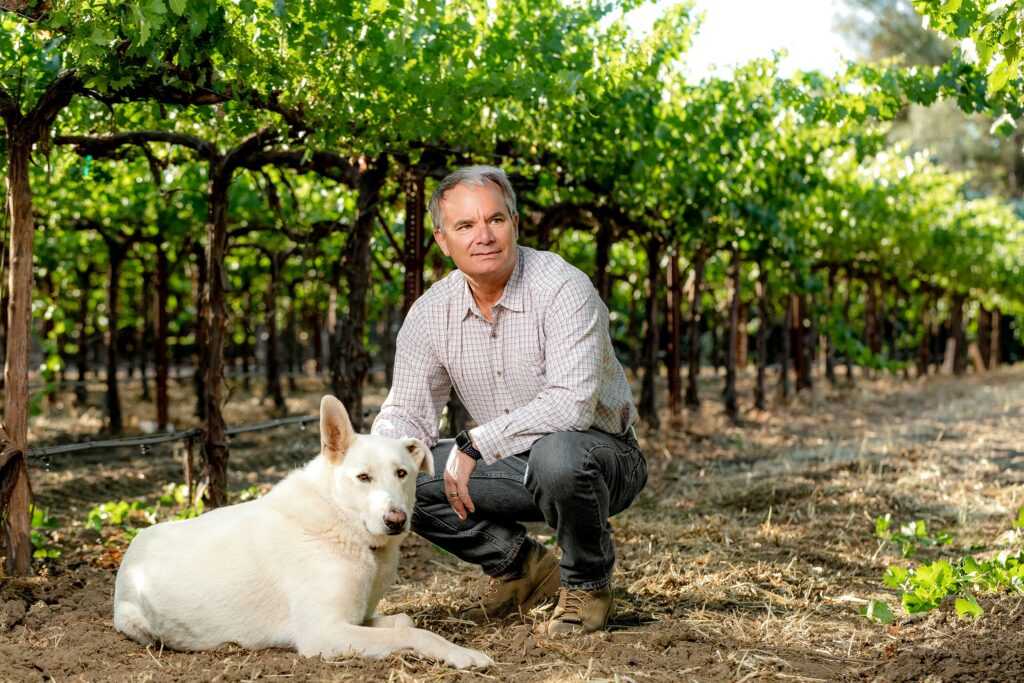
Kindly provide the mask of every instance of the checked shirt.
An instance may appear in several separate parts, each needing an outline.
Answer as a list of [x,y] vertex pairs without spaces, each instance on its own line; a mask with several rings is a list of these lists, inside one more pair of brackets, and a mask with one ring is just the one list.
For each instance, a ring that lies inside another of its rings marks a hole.
[[411,308],[398,336],[392,388],[372,426],[371,433],[395,438],[417,437],[433,448],[439,438],[439,418],[453,386],[476,425],[469,433],[487,463],[529,450],[536,439],[553,432],[597,429],[614,434],[624,433],[636,419],[636,411],[624,372],[614,355],[608,330],[608,310],[585,274],[555,254],[519,246],[517,263],[500,299],[492,308],[493,322],[483,317],[461,272],[456,270],[432,286]]

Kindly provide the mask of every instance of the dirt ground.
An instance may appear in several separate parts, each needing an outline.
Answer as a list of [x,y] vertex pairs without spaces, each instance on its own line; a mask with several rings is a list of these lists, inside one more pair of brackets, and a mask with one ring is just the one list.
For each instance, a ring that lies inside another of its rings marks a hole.
[[[0,579],[0,680],[6,681],[493,680],[538,681],[1024,681],[1024,599],[1018,595],[982,596],[983,618],[960,622],[949,606],[912,619],[898,609],[898,596],[882,586],[881,574],[890,563],[907,565],[896,549],[875,539],[873,518],[889,512],[897,522],[924,518],[931,529],[950,531],[953,546],[922,552],[916,560],[990,551],[1024,502],[1024,366],[964,378],[934,377],[923,381],[859,380],[855,388],[823,388],[764,413],[748,412],[738,428],[725,422],[716,399],[720,382],[706,378],[704,411],[643,436],[651,483],[632,508],[613,519],[619,560],[614,578],[618,609],[608,632],[563,640],[534,638],[530,627],[551,609],[478,627],[453,616],[455,606],[478,579],[477,571],[413,536],[405,543],[400,579],[381,607],[409,613],[419,625],[490,654],[498,664],[486,672],[461,672],[406,654],[379,661],[305,659],[283,649],[249,652],[230,646],[206,653],[181,653],[141,647],[113,630],[111,616],[114,576],[126,540],[119,530],[92,531],[83,525],[91,507],[106,501],[137,500],[153,505],[165,483],[183,481],[179,446],[54,456],[31,471],[37,500],[58,521],[50,539],[62,556],[40,563],[37,577],[25,580]],[[236,492],[256,486],[264,490],[317,452],[317,432],[291,427],[233,438],[231,445],[231,489]],[[98,408],[81,414],[59,403],[32,423],[34,443],[68,441],[95,430],[101,421]],[[236,387],[227,415],[230,425],[269,418],[269,407]],[[289,401],[290,413],[314,414],[320,384],[307,378]],[[871,598],[886,599],[898,615],[889,627],[870,623],[857,612]],[[129,426],[151,418],[152,405],[131,396],[125,403]],[[187,387],[175,387],[175,422],[185,427],[191,405]],[[749,376],[742,395],[749,405]]]

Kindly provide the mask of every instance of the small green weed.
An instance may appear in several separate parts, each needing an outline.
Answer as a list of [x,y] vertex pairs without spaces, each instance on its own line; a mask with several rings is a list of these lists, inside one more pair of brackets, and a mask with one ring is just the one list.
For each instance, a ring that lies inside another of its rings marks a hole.
[[900,526],[898,530],[893,531],[891,515],[887,514],[875,518],[875,536],[884,541],[893,543],[898,546],[903,557],[912,557],[920,547],[938,547],[952,544],[953,538],[951,534],[944,532],[940,532],[934,535],[929,535],[925,520],[914,520]]
[[59,528],[57,520],[49,515],[48,509],[30,505],[31,519],[31,531],[30,535],[33,548],[33,558],[40,559],[53,559],[61,556],[61,550],[52,544],[53,540],[53,532]]
[[184,484],[168,483],[163,488],[155,506],[148,506],[141,502],[120,500],[108,501],[94,507],[89,511],[85,525],[100,534],[104,528],[112,528],[123,533],[130,541],[141,529],[162,521],[174,519],[187,519],[199,516],[204,508],[202,501],[198,501],[193,505],[188,505],[188,487]]
[[[954,608],[959,618],[978,618],[984,613],[974,594],[1010,592],[1024,595],[1024,550],[1014,554],[1005,550],[992,560],[981,560],[969,555],[954,561],[943,559],[909,568],[893,565],[889,566],[883,576],[883,585],[900,592],[900,601],[907,614],[927,612],[938,607],[950,597],[954,597]],[[892,612],[884,601],[872,600],[860,613],[876,623],[888,624],[894,620]],[[889,534],[894,542],[918,545],[922,536],[930,540],[926,545],[937,545],[936,538],[928,537],[925,527],[921,527],[921,535],[903,532],[911,525],[904,525],[898,535],[908,537],[904,540],[896,538],[897,534]],[[876,519],[876,536],[888,532],[888,516]],[[1024,507],[1013,522],[1015,528],[1024,528]]]
[[164,486],[159,501],[159,505],[170,509],[178,508],[178,511],[174,514],[173,519],[186,519],[197,517],[203,513],[204,507],[202,500],[198,500],[192,505],[188,505],[188,488],[186,484],[181,484],[169,483]]
[[92,508],[89,512],[86,521],[86,526],[101,534],[104,527],[112,527],[120,529],[130,539],[136,535],[140,529],[153,524],[157,521],[156,509],[137,501],[128,502],[123,500],[105,502]]
[[235,502],[244,502],[257,499],[263,495],[263,489],[258,485],[251,485],[238,493],[235,499]]

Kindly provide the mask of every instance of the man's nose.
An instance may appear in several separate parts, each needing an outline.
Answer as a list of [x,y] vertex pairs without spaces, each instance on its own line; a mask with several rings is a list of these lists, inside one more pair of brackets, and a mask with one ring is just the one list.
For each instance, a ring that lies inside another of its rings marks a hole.
[[488,244],[496,240],[494,229],[489,222],[485,221],[482,225],[483,226],[476,231],[476,241],[479,243]]

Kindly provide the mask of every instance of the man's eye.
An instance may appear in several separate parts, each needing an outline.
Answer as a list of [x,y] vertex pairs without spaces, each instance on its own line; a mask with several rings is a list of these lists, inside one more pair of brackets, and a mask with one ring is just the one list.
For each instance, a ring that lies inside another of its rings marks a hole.
[[369,474],[365,473],[359,473],[361,474],[357,475],[357,479],[362,482],[371,482],[372,478]]
[[400,479],[405,478],[407,475],[407,471],[404,469],[399,468],[401,469],[396,470],[396,476]]
[[492,223],[503,223],[504,221],[504,217],[499,216],[499,217],[492,218]]

